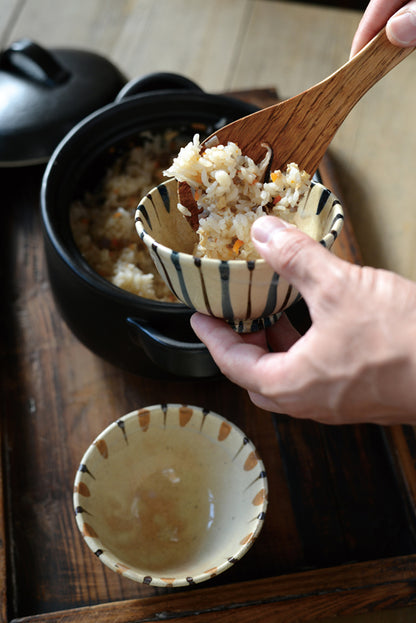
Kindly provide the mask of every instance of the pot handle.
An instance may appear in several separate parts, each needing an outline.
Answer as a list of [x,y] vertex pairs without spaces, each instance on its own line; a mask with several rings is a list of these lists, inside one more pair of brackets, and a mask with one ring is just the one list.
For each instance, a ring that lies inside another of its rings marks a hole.
[[49,51],[30,39],[22,39],[13,43],[5,50],[1,53],[0,60],[1,63],[5,62],[12,68],[16,70],[26,77],[34,81],[41,82],[44,86],[52,87],[64,83],[70,78],[70,74]]
[[195,82],[179,74],[167,72],[155,72],[144,76],[140,78],[129,81],[121,90],[117,96],[115,101],[117,102],[130,96],[152,91],[165,90],[180,90],[203,91]]
[[209,377],[219,374],[219,370],[205,345],[201,342],[187,342],[174,339],[164,335],[144,320],[128,316],[127,321],[129,333],[133,342],[140,346],[151,361],[160,368],[176,376],[195,377]]

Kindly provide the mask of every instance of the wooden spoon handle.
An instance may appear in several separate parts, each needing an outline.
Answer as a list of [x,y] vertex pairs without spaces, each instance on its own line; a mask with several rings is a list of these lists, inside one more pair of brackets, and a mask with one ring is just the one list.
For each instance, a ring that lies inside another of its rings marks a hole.
[[332,83],[338,94],[342,91],[346,94],[338,111],[334,111],[337,115],[342,116],[341,123],[348,113],[365,93],[377,82],[414,50],[414,48],[400,48],[394,45],[388,40],[385,29],[383,29],[358,53],[325,80],[317,85],[313,89],[325,84],[329,85]]
[[[299,95],[300,110],[308,110],[308,121],[300,124],[295,112],[291,122],[300,127],[299,138],[304,141],[304,152],[299,145],[300,153],[295,153],[296,161],[302,164],[303,168],[309,172],[314,172],[338,129],[352,109],[368,90],[415,49],[413,48],[400,48],[390,43],[384,28],[356,55],[323,81]],[[302,136],[302,125],[304,132]]]
[[231,141],[236,142],[244,153],[257,163],[265,154],[264,142],[273,146],[272,169],[285,167],[288,162],[294,162],[311,174],[315,172],[326,150],[337,130],[353,107],[368,90],[402,60],[412,52],[415,48],[400,48],[389,43],[384,28],[356,55],[326,79],[298,95],[229,124],[215,133],[220,143]]

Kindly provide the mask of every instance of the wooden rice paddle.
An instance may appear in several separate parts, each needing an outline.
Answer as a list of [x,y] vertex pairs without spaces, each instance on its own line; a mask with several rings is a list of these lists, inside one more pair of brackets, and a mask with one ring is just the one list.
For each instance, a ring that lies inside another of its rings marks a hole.
[[[354,106],[369,89],[415,49],[413,48],[400,48],[389,43],[384,28],[357,54],[328,78],[298,95],[235,121],[220,129],[204,141],[205,144],[216,137],[219,144],[236,143],[244,154],[250,157],[257,163],[265,156],[267,144],[272,150],[270,170],[285,169],[288,163],[293,162],[311,174],[315,172],[336,131]],[[179,188],[179,199],[195,215],[194,200],[186,183],[180,183]]]

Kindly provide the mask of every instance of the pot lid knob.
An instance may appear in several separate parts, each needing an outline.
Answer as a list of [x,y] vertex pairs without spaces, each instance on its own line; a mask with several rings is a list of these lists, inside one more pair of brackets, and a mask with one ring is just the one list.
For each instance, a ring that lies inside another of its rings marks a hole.
[[56,49],[48,50],[30,39],[23,39],[13,43],[0,54],[0,166],[19,166],[37,164],[46,162],[59,142],[74,125],[87,115],[113,100],[126,82],[125,78],[111,62],[96,53],[72,49]]

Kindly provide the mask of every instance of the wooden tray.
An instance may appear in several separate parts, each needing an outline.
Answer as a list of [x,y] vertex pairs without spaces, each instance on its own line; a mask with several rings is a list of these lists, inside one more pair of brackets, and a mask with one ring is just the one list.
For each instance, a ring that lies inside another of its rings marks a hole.
[[[416,441],[413,428],[365,426],[330,427],[263,412],[252,405],[245,392],[222,378],[208,380],[170,381],[142,378],[125,373],[95,356],[72,335],[57,312],[49,288],[43,251],[38,200],[42,168],[0,170],[2,199],[1,256],[1,464],[2,498],[0,508],[0,622],[15,621],[103,622],[186,621],[308,621],[324,617],[401,606],[415,602],[416,554],[415,513],[416,473]],[[209,583],[184,589],[159,589],[137,584],[108,570],[90,553],[76,527],[72,505],[72,484],[81,456],[92,439],[113,420],[135,408],[162,402],[178,402],[205,406],[233,420],[253,439],[266,464],[270,489],[270,502],[263,533],[248,554],[233,568]],[[336,245],[336,253],[351,262],[361,261],[347,212],[346,226]],[[275,91],[264,90],[237,94],[263,106],[276,101]],[[320,169],[324,182],[337,193],[338,189],[328,156]],[[307,314],[300,306],[299,316]]]

